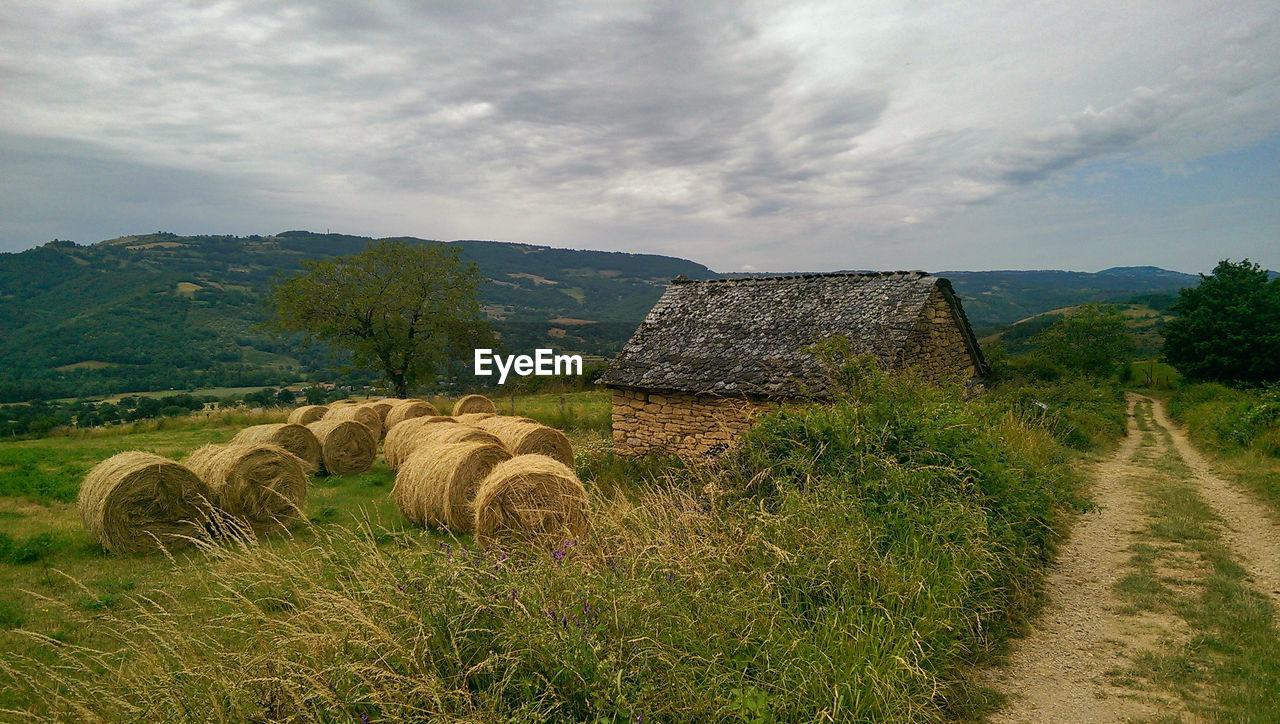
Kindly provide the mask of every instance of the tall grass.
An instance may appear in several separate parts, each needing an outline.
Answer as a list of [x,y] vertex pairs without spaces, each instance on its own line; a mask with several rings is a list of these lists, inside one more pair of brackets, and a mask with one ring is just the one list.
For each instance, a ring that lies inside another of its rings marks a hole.
[[[964,672],[999,648],[1031,606],[1042,568],[1076,498],[1076,481],[1050,420],[1023,413],[1005,399],[966,400],[960,388],[931,388],[912,378],[870,375],[837,404],[788,410],[762,420],[737,453],[715,464],[649,469],[625,491],[592,486],[593,530],[586,538],[544,548],[481,549],[468,539],[442,543],[426,534],[390,532],[373,523],[358,529],[318,527],[311,546],[214,548],[192,584],[208,592],[202,597],[134,596],[134,605],[81,615],[83,622],[114,637],[116,646],[80,649],[47,641],[51,663],[10,654],[0,658],[0,683],[29,701],[28,717],[89,721],[154,720],[290,721],[327,720],[612,721],[940,721],[980,710],[985,697]],[[584,468],[616,477],[625,460],[595,457]]]

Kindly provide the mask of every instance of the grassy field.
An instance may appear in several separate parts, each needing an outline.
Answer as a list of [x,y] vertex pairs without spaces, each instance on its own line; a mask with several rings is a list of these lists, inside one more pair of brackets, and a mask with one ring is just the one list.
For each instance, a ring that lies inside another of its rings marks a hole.
[[[83,470],[117,450],[140,447],[176,457],[206,442],[225,440],[249,420],[214,415],[0,446],[0,526],[9,540],[0,572],[0,706],[35,719],[289,721],[304,719],[391,721],[438,718],[474,721],[936,721],[975,715],[991,702],[965,672],[997,654],[1036,602],[1037,580],[1078,500],[1072,450],[1105,448],[1120,412],[1118,392],[1095,389],[1010,389],[971,401],[960,388],[934,389],[916,380],[872,377],[836,406],[793,410],[757,427],[740,451],[717,464],[685,467],[663,459],[632,461],[612,457],[607,439],[608,397],[601,393],[516,397],[514,411],[567,429],[592,501],[592,535],[547,548],[483,549],[470,540],[407,526],[390,501],[391,472],[380,464],[364,475],[315,480],[305,507],[311,522],[288,537],[163,557],[118,558],[100,552],[81,530],[71,499]],[[1024,404],[1033,397],[1059,408],[1047,414]]]
[[[38,654],[45,649],[39,636],[74,645],[101,645],[110,643],[79,617],[134,604],[129,597],[160,591],[188,604],[198,604],[207,593],[193,573],[209,564],[209,556],[199,552],[180,553],[171,561],[160,556],[118,557],[105,553],[91,540],[80,521],[74,501],[82,478],[93,465],[123,450],[142,450],[178,460],[204,444],[227,442],[244,426],[285,420],[288,409],[257,411],[231,410],[152,420],[101,429],[70,431],[43,439],[0,443],[0,649]],[[333,526],[351,530],[367,526],[388,534],[405,533],[407,526],[389,496],[395,474],[380,461],[364,475],[313,478],[304,510],[313,525],[298,529],[290,539],[262,540],[263,550],[276,552],[311,544]],[[564,395],[532,395],[516,398],[517,413],[555,423],[568,430],[577,451],[586,456],[603,448],[608,424],[608,399],[603,392]],[[17,705],[12,691],[0,693],[0,708]]]

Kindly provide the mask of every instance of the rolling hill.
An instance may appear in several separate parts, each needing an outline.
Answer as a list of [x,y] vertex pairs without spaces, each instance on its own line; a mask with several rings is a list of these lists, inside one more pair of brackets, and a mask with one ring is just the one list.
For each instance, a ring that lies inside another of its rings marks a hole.
[[[303,379],[334,380],[343,377],[341,358],[322,348],[304,349],[295,339],[275,337],[259,328],[270,314],[262,299],[276,276],[297,273],[303,260],[357,253],[372,240],[368,237],[289,231],[269,236],[179,236],[163,232],[117,238],[89,245],[57,240],[21,253],[0,254],[0,402],[137,391],[279,384]],[[666,256],[566,249],[491,241],[434,241],[398,236],[412,243],[449,243],[477,265],[488,282],[482,293],[484,309],[505,348],[522,351],[538,346],[609,357],[624,343],[672,277],[711,278],[717,273],[696,262]],[[1007,324],[1082,302],[1122,298],[1143,293],[1169,293],[1199,278],[1148,266],[1089,273],[1044,271],[941,272],[952,280],[978,333],[988,334]]]

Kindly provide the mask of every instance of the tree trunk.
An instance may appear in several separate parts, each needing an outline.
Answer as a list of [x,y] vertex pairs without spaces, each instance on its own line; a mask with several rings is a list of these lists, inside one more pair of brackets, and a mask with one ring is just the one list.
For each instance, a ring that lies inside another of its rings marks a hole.
[[395,398],[403,399],[407,397],[407,383],[402,370],[393,370],[388,374],[393,390],[393,394]]

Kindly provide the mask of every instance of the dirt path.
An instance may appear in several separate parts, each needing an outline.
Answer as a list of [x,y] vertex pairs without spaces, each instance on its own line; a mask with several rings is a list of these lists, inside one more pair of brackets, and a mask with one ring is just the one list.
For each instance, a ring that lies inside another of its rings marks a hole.
[[[1007,707],[990,717],[992,722],[1115,722],[1163,717],[1186,720],[1190,718],[1177,696],[1157,691],[1122,688],[1115,673],[1123,671],[1137,652],[1185,641],[1191,634],[1182,618],[1149,613],[1135,614],[1118,597],[1115,584],[1129,571],[1128,563],[1150,522],[1144,507],[1143,486],[1155,481],[1185,481],[1221,518],[1221,538],[1246,566],[1251,586],[1270,596],[1280,610],[1280,523],[1257,500],[1220,477],[1167,416],[1160,401],[1130,393],[1128,434],[1115,456],[1093,468],[1095,510],[1081,517],[1046,582],[1046,608],[1031,634],[1017,643],[1006,666],[990,673],[989,683],[1008,697]],[[1177,571],[1162,571],[1161,575],[1176,575]]]

